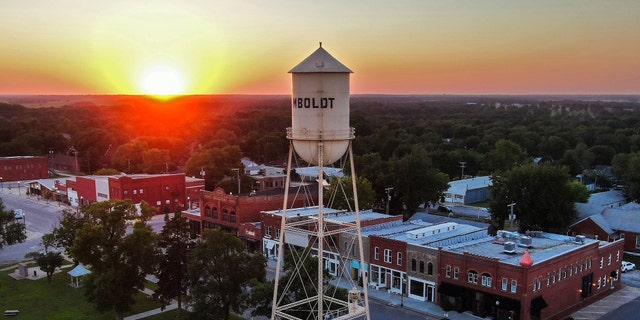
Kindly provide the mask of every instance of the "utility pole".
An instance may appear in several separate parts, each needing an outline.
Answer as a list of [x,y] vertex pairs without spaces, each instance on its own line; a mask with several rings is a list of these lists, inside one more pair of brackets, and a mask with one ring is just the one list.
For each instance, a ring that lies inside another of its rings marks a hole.
[[511,202],[513,203],[507,205],[510,209],[509,219],[508,219],[510,223],[510,228],[513,228],[513,221],[515,220],[515,216],[513,212],[514,208],[514,207],[516,204],[515,202]]
[[464,179],[464,169],[466,165],[466,163],[467,162],[463,161],[458,162],[460,163],[461,171],[461,179]]
[[240,177],[239,172],[240,169],[238,168],[235,168],[231,169],[231,170],[236,172],[237,180],[238,193],[237,194],[239,195],[241,191]]
[[389,203],[391,199],[390,192],[392,189],[393,191],[393,187],[388,187],[384,189],[386,190],[385,191],[387,196],[386,203],[386,213],[388,216],[389,212]]

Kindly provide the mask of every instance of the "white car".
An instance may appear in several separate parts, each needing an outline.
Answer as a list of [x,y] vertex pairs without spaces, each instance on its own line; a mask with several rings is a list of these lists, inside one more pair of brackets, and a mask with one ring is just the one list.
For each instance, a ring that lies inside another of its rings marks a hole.
[[622,264],[621,271],[624,272],[630,271],[635,269],[635,264],[630,262],[624,261],[622,261]]

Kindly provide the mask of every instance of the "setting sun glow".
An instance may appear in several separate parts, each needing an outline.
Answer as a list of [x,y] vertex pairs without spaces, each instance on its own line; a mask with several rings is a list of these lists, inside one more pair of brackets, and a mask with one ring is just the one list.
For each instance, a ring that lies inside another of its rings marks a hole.
[[139,89],[145,94],[155,96],[172,96],[181,95],[185,93],[187,89],[187,82],[184,73],[177,69],[177,68],[166,65],[156,66],[147,69],[142,72],[139,79]]

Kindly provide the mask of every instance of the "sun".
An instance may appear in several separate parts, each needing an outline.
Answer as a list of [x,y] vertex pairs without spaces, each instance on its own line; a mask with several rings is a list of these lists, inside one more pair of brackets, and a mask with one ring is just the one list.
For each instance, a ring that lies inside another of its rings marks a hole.
[[170,97],[185,94],[187,87],[187,81],[183,72],[174,66],[168,65],[155,65],[143,70],[140,75],[138,85],[142,93],[153,96],[162,97]]

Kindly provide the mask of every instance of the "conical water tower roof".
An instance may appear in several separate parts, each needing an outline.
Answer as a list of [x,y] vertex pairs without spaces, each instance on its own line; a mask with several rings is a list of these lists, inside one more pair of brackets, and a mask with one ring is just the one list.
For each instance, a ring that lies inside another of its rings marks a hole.
[[352,73],[352,71],[332,56],[322,47],[322,43],[320,43],[320,47],[309,56],[288,72],[291,73]]

